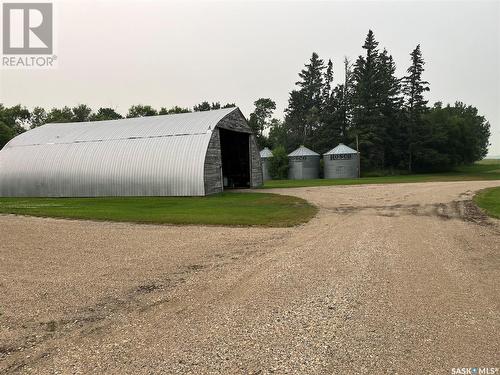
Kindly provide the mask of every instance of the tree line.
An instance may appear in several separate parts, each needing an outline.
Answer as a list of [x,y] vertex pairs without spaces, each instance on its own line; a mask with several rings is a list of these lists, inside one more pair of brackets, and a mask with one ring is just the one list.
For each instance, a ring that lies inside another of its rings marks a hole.
[[491,127],[484,117],[479,115],[477,109],[460,102],[444,106],[440,101],[429,107],[425,95],[429,90],[429,82],[424,80],[424,58],[419,44],[410,54],[409,66],[404,77],[396,77],[396,62],[386,49],[380,49],[373,33],[370,29],[362,46],[364,53],[353,63],[346,58],[343,63],[343,81],[333,86],[334,73],[332,61],[324,62],[315,52],[299,73],[299,79],[296,83],[297,88],[290,93],[284,121],[272,119],[270,115],[275,108],[275,103],[269,99],[260,99],[255,102],[256,110],[250,117],[250,123],[256,132],[260,145],[281,150],[281,145],[288,153],[302,144],[319,153],[326,152],[341,142],[355,148],[359,145],[363,170],[402,172],[449,170],[455,166],[474,162],[486,157]]
[[[291,91],[283,120],[273,118],[276,104],[271,98],[259,98],[254,103],[255,108],[248,118],[249,124],[255,133],[260,147],[269,147],[281,154],[291,151],[302,144],[320,153],[324,153],[341,142],[355,148],[359,145],[361,156],[362,170],[402,172],[449,170],[458,165],[472,163],[486,156],[489,143],[490,125],[475,107],[460,102],[444,105],[439,101],[430,107],[424,95],[429,91],[429,82],[424,80],[424,61],[419,44],[410,54],[409,64],[404,77],[396,77],[396,62],[386,49],[380,49],[373,33],[370,29],[362,46],[364,51],[353,64],[347,57],[343,62],[343,82],[333,85],[335,73],[331,59],[326,62],[314,53],[298,75],[297,88]],[[132,105],[124,117],[111,108],[99,108],[96,112],[84,104],[73,107],[54,108],[48,111],[38,106],[31,111],[20,105],[8,108],[0,104],[0,148],[16,135],[26,130],[48,123],[112,120],[116,119],[210,110],[237,106],[235,104],[204,101],[190,109],[177,106],[169,108],[163,107],[158,110],[149,105]]]
[[125,116],[123,116],[112,108],[103,107],[94,112],[88,105],[83,104],[73,107],[65,106],[61,108],[53,108],[48,111],[41,107],[36,107],[31,111],[20,105],[10,107],[6,107],[0,103],[0,149],[12,138],[28,129],[32,129],[47,123],[60,123],[75,122],[98,121],[161,115],[211,110],[223,108],[235,107],[235,103],[229,103],[222,105],[218,102],[211,102],[205,101],[196,105],[192,109],[175,106],[168,108],[163,106],[158,110],[149,105],[132,105]]

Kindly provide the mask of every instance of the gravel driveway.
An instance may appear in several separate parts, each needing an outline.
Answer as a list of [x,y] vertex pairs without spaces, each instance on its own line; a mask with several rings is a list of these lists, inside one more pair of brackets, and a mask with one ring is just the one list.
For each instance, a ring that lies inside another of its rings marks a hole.
[[167,374],[171,373],[212,374],[383,374],[450,374],[454,367],[500,367],[500,222],[486,218],[470,201],[474,191],[489,186],[500,186],[500,181],[320,187],[279,190],[275,192],[304,197],[320,207],[319,215],[307,224],[293,228],[258,228],[182,227],[89,222],[9,216],[0,216],[0,373],[75,374]]

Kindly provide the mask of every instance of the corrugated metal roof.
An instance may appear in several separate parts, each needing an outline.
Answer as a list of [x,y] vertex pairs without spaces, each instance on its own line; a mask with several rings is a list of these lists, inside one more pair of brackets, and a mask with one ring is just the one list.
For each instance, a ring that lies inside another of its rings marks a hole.
[[287,155],[290,156],[319,156],[319,154],[313,151],[302,145],[301,146],[289,154]]
[[204,134],[211,131],[221,119],[237,108],[233,107],[224,109],[199,112],[135,118],[93,122],[59,123],[47,124],[24,133],[16,137],[7,144],[5,148],[30,145],[74,143],[79,142],[107,141],[112,140],[146,138],[187,135]]
[[323,155],[342,154],[357,154],[357,151],[347,146],[342,143],[340,143],[340,144]]
[[0,196],[172,196],[205,195],[204,178],[205,155],[214,129],[222,118],[238,108],[220,110],[182,114],[86,123],[50,124],[28,131],[10,141],[0,152]]
[[147,138],[128,140],[112,140],[105,142],[90,142],[40,145],[11,148],[0,152],[0,196],[49,196],[56,197],[81,196],[155,196],[170,195],[175,196],[204,195],[204,161],[211,133],[199,135]]
[[273,154],[271,150],[267,147],[264,148],[264,149],[260,151],[260,154],[261,158],[268,158],[273,157]]

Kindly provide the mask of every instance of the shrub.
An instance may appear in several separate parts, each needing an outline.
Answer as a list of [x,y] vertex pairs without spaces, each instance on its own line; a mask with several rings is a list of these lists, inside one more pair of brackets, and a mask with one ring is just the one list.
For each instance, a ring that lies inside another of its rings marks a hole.
[[277,146],[273,151],[273,156],[270,160],[269,171],[270,174],[273,179],[286,179],[288,175],[288,156],[286,151],[283,146]]

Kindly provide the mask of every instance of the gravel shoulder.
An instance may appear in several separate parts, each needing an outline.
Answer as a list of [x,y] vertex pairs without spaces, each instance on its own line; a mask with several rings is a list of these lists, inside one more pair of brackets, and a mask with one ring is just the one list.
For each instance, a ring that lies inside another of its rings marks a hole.
[[292,228],[260,228],[186,227],[89,222],[0,215],[0,373],[143,374],[178,373],[194,374],[275,373],[319,374],[430,373],[451,373],[451,367],[500,367],[498,356],[500,352],[500,221],[488,218],[470,202],[475,190],[500,185],[499,181],[412,183],[414,184],[338,186],[276,190],[271,191],[305,198],[320,208],[318,215],[307,224]]

